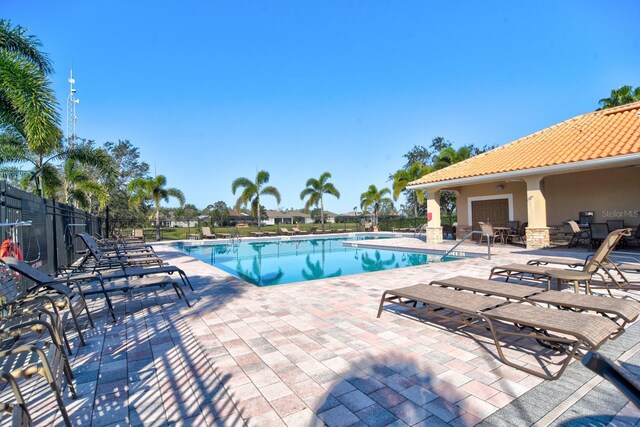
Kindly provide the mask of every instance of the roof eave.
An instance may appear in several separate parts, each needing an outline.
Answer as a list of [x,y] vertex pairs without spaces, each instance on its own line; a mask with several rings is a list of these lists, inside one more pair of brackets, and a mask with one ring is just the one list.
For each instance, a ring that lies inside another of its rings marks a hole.
[[427,183],[423,184],[409,185],[405,188],[412,190],[419,190],[438,188],[463,186],[503,180],[516,179],[534,175],[549,175],[583,171],[610,167],[640,165],[640,153],[634,153],[632,154],[596,159],[542,167],[492,174]]

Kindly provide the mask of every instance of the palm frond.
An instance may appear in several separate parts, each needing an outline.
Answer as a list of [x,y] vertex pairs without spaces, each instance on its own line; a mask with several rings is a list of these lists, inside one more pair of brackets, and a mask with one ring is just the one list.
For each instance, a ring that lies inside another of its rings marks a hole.
[[18,55],[36,65],[43,73],[48,74],[53,73],[53,68],[51,62],[46,53],[39,50],[41,43],[35,36],[26,34],[27,30],[19,25],[12,28],[10,20],[0,19],[0,51],[12,52]]

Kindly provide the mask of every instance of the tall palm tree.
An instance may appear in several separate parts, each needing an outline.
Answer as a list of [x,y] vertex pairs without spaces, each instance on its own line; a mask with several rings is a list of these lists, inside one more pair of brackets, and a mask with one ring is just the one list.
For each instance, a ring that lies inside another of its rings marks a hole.
[[626,85],[616,89],[612,90],[610,97],[601,99],[599,101],[600,106],[599,110],[613,107],[637,101],[640,101],[640,85],[634,89],[631,85]]
[[300,199],[303,200],[308,197],[305,207],[306,209],[310,209],[311,207],[320,205],[322,231],[325,232],[324,209],[324,203],[323,198],[324,194],[329,194],[334,196],[339,199],[340,197],[340,193],[331,182],[327,182],[331,175],[329,172],[325,172],[317,179],[311,178],[307,180],[305,189],[300,194]]
[[255,181],[242,177],[235,179],[232,183],[232,192],[234,196],[238,188],[243,188],[242,192],[236,202],[235,209],[238,210],[241,205],[246,207],[249,204],[251,204],[252,212],[256,212],[258,227],[259,230],[261,226],[261,221],[260,196],[265,195],[270,195],[276,198],[277,203],[280,204],[281,200],[281,196],[278,190],[273,186],[265,186],[269,181],[270,175],[267,171],[261,170],[256,175]]
[[[57,103],[47,75],[53,70],[46,55],[39,50],[40,42],[33,36],[26,34],[26,30],[19,26],[12,27],[9,21],[2,19],[0,23],[0,127],[3,131],[3,138],[18,146],[26,145],[36,157],[38,168],[34,175],[37,190],[41,188],[44,161],[44,157],[61,147],[62,132],[59,128],[60,121]],[[13,154],[10,150],[9,153],[0,153],[0,163],[5,163],[4,157]]]
[[61,187],[62,199],[65,203],[80,207],[91,212],[93,205],[94,197],[98,200],[100,209],[103,209],[108,201],[109,197],[107,189],[101,184],[93,180],[89,172],[78,164],[78,161],[72,158],[68,158],[62,165],[62,183]]
[[128,186],[128,190],[133,194],[130,200],[130,204],[134,206],[141,206],[146,200],[153,200],[155,207],[156,239],[160,241],[160,205],[161,201],[169,202],[169,196],[178,199],[181,207],[185,205],[185,198],[183,193],[179,189],[173,188],[165,188],[167,182],[166,177],[161,174],[153,178],[140,178],[132,180]]
[[[409,183],[416,180],[433,171],[434,169],[419,162],[414,162],[409,168],[408,170],[402,169],[398,170],[393,176],[393,197],[396,202],[401,192],[405,191],[406,188]],[[414,216],[418,217],[418,206],[424,204],[424,190],[414,190],[416,204],[414,202]]]
[[379,191],[376,186],[372,184],[369,187],[367,191],[361,194],[360,198],[361,202],[361,209],[365,210],[370,207],[374,208],[373,209],[374,217],[374,224],[378,226],[378,213],[380,208],[383,203],[394,203],[389,197],[384,197],[388,194],[391,194],[391,191],[387,188],[383,188]]

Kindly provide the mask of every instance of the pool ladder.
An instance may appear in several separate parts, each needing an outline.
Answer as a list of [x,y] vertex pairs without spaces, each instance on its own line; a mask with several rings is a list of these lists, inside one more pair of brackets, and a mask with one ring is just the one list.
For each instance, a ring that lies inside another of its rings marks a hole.
[[487,238],[488,259],[490,260],[491,258],[491,252],[490,250],[491,246],[491,242],[490,237],[488,233],[484,231],[472,231],[468,233],[448,251],[444,254],[442,258],[444,258],[454,252],[456,248],[460,245],[470,237],[475,234],[478,234],[486,236]]

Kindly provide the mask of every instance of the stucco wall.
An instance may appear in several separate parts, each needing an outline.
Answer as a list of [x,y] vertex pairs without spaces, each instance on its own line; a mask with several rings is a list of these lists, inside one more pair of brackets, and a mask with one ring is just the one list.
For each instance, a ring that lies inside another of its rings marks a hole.
[[578,211],[595,211],[595,222],[604,222],[609,219],[621,219],[625,221],[625,225],[638,225],[640,221],[640,168],[636,167],[620,168],[570,174],[549,176],[545,178],[545,194],[547,201],[547,216],[549,225],[557,225],[568,219],[578,219]]
[[[640,167],[627,167],[549,176],[543,180],[543,185],[547,209],[547,226],[561,226],[566,219],[578,219],[579,211],[595,211],[595,222],[604,222],[608,219],[624,219],[625,225],[636,226],[640,223]],[[458,192],[458,224],[464,226],[468,225],[469,215],[467,211],[469,197],[513,195],[514,219],[522,223],[527,220],[526,186],[524,182],[515,181],[511,182],[496,182],[457,188]],[[502,186],[501,190],[495,187]]]

